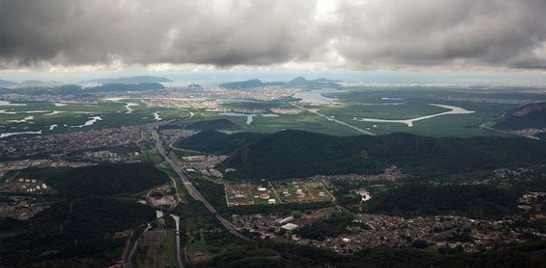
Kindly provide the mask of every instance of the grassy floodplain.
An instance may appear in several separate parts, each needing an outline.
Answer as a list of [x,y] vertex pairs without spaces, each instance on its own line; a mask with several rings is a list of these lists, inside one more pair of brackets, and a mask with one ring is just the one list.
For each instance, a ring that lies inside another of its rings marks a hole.
[[[456,136],[465,137],[483,135],[500,135],[480,127],[484,124],[492,125],[507,112],[529,102],[546,101],[544,94],[530,90],[522,92],[512,88],[490,90],[478,88],[474,89],[421,87],[387,88],[347,87],[340,90],[331,90],[318,94],[328,101],[317,103],[298,103],[296,99],[290,99],[279,101],[258,101],[238,100],[222,103],[222,111],[242,113],[237,116],[222,115],[221,112],[198,110],[187,123],[198,120],[227,119],[240,126],[239,131],[271,133],[287,129],[297,129],[336,135],[359,135],[363,133],[339,123],[341,122],[378,135],[399,132],[404,132],[429,136]],[[401,123],[391,122],[366,122],[351,120],[355,117],[397,120],[404,120],[441,113],[450,110],[432,104],[458,107],[473,112],[466,114],[449,114],[418,121],[411,127]],[[298,104],[300,111],[286,114],[278,113],[275,117],[261,115],[275,113],[283,109],[295,111],[299,109],[291,104]],[[249,124],[246,114],[255,114]]]
[[[10,103],[6,105],[0,105],[0,133],[8,133],[30,131],[41,131],[42,134],[48,134],[73,131],[84,130],[92,127],[97,128],[118,127],[124,125],[134,125],[181,118],[189,114],[186,110],[162,107],[151,107],[140,101],[131,100],[126,102],[122,101],[118,102],[101,102],[85,104],[69,103],[32,102],[18,103]],[[93,118],[101,117],[92,122]],[[129,103],[133,105],[126,105]]]
[[[291,98],[269,101],[239,99],[229,100],[218,99],[219,107],[215,110],[202,108],[151,106],[143,99],[120,99],[87,103],[19,102],[0,102],[0,133],[26,132],[30,131],[45,134],[83,130],[91,128],[102,128],[174,120],[177,127],[183,128],[197,121],[221,119],[230,120],[238,126],[237,131],[271,133],[289,129],[296,129],[335,135],[359,135],[367,131],[378,135],[399,132],[404,132],[429,136],[453,136],[500,135],[480,127],[484,124],[490,125],[502,118],[503,114],[526,103],[546,100],[544,93],[529,91],[517,92],[521,89],[474,89],[419,87],[387,88],[347,87],[340,90],[318,91],[313,94],[321,97],[321,102],[313,103]],[[444,115],[415,122],[412,127],[396,122],[366,122],[352,120],[356,118],[366,118],[396,120],[404,120],[441,113],[449,110],[431,104],[455,106],[475,113],[457,114]]]

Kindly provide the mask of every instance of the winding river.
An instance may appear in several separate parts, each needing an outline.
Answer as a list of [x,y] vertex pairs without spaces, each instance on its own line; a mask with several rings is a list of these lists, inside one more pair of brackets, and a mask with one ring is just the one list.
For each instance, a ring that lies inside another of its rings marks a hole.
[[368,122],[395,123],[400,123],[405,124],[409,127],[413,126],[415,122],[432,118],[446,115],[455,114],[471,114],[475,112],[475,111],[466,110],[466,109],[460,107],[438,104],[430,104],[428,105],[444,108],[449,110],[449,111],[423,116],[418,117],[409,119],[380,119],[372,118],[354,117],[350,120]]

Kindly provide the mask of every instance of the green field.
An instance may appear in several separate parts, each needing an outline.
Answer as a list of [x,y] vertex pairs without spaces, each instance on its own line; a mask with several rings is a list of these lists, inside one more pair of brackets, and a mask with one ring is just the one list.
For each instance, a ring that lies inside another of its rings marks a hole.
[[[270,133],[290,129],[296,129],[335,135],[358,135],[363,134],[354,127],[376,134],[384,134],[396,132],[405,132],[430,136],[456,136],[499,135],[479,127],[483,124],[498,121],[506,111],[510,111],[527,102],[546,100],[546,94],[530,91],[520,92],[516,89],[463,89],[420,87],[394,88],[381,88],[350,87],[337,91],[323,93],[323,96],[338,99],[334,103],[301,107],[293,107],[294,99],[270,101],[235,100],[221,101],[218,111],[194,108],[176,108],[149,106],[141,100],[105,101],[94,103],[79,104],[75,103],[58,104],[46,102],[36,102],[14,103],[0,106],[0,133],[40,131],[44,134],[83,130],[91,128],[117,127],[123,125],[132,125],[157,122],[153,114],[157,112],[163,121],[173,120],[173,126],[182,128],[198,121],[222,119],[230,120],[238,126],[237,131]],[[385,123],[361,122],[353,120],[353,117],[396,120],[409,119],[444,112],[448,110],[429,104],[441,104],[459,107],[476,112],[471,114],[446,115],[416,122],[413,127],[408,127],[404,124],[391,122]],[[273,114],[280,109],[300,111],[296,113],[265,116],[262,114]],[[91,126],[82,126],[94,116],[100,116],[102,120],[98,120]],[[221,115],[222,112],[242,113],[237,116]],[[255,114],[250,124],[245,114]],[[311,109],[321,114],[309,112],[304,109]],[[128,108],[127,103],[135,104]]]
[[[195,116],[191,120],[201,120],[225,118],[240,126],[240,131],[259,132],[275,132],[286,129],[297,129],[336,135],[359,135],[361,132],[338,123],[334,119],[358,128],[377,134],[385,134],[397,132],[405,132],[429,136],[460,136],[464,137],[480,135],[499,135],[493,132],[480,128],[482,124],[499,120],[503,113],[517,107],[527,100],[535,100],[546,99],[543,94],[535,93],[515,93],[506,90],[494,91],[439,88],[347,88],[343,90],[323,94],[324,96],[337,99],[336,103],[321,105],[309,105],[303,108],[317,110],[322,116],[306,111],[296,114],[287,115],[283,114],[273,117],[255,116],[250,124],[246,124],[247,116],[224,116],[214,112],[199,112],[199,116]],[[447,115],[415,122],[413,127],[408,127],[404,124],[390,122],[384,123],[361,122],[352,120],[353,117],[360,117],[382,119],[409,119],[448,111],[447,109],[430,105],[431,104],[441,104],[459,107],[475,112],[470,114]],[[260,111],[264,113],[269,113],[276,108],[295,109],[290,103],[274,102],[242,101],[240,102],[231,102],[224,107],[231,111]]]
[[142,237],[134,258],[135,262],[135,267],[176,267],[175,234],[173,230],[158,229],[147,232]]
[[343,104],[319,109],[324,114],[332,115],[338,118],[365,117],[381,119],[409,119],[421,116],[443,112],[448,110],[442,108],[429,105],[425,103],[414,103],[392,102],[386,103],[375,103],[353,104]]
[[[29,131],[40,131],[44,134],[83,130],[94,128],[118,127],[122,125],[133,125],[156,122],[159,121],[153,116],[156,112],[162,120],[180,119],[187,116],[188,112],[185,110],[161,107],[149,107],[144,103],[136,101],[130,101],[139,105],[130,107],[131,111],[128,110],[125,102],[101,102],[90,104],[57,104],[45,102],[34,102],[18,103],[18,106],[10,105],[0,106],[0,133],[20,132]],[[98,116],[103,120],[98,120],[91,125],[85,125],[89,120]]]

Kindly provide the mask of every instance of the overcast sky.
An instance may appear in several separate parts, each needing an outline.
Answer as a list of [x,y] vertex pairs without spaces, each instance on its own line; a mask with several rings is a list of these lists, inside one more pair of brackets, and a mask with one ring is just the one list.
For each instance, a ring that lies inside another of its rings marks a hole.
[[421,70],[530,70],[542,72],[546,69],[546,0],[363,0],[359,1],[263,0],[232,1],[228,0],[85,0],[0,0],[0,72],[29,71],[159,70],[263,68],[281,69],[388,70],[406,69]]

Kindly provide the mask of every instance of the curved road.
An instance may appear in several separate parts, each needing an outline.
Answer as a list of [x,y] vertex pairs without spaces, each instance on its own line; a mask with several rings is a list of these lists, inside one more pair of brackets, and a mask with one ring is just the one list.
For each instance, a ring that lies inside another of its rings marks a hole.
[[241,234],[231,223],[220,215],[215,209],[200,193],[187,178],[183,171],[179,168],[173,160],[166,154],[156,129],[152,129],[152,134],[157,152],[161,154],[164,159],[168,162],[172,169],[176,172],[190,196],[194,199],[203,203],[203,204],[228,231],[235,236],[248,241],[249,239]]

